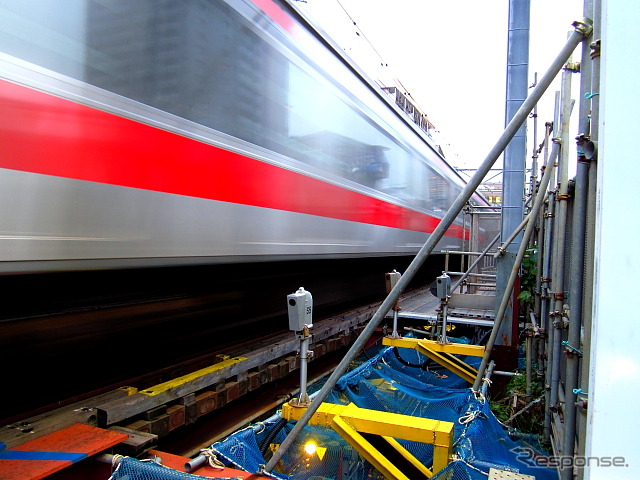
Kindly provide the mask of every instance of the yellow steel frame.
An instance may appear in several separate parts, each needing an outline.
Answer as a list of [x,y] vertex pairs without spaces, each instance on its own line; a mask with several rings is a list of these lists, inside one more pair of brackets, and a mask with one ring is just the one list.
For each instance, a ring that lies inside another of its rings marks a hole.
[[[451,459],[453,448],[454,423],[360,408],[353,404],[341,405],[322,403],[309,421],[310,424],[329,426],[339,433],[343,438],[388,479],[397,480],[410,480],[406,472],[393,463],[366,438],[372,435],[378,436],[384,440],[387,446],[394,450],[394,455],[400,455],[403,463],[411,468],[413,472],[419,472],[423,478],[430,478],[445,467]],[[422,464],[409,452],[398,443],[396,439],[410,440],[434,445],[433,465],[431,470]],[[285,403],[282,410],[282,417],[289,421],[300,419],[306,409]]]
[[406,338],[397,338],[385,337],[383,340],[383,345],[415,349],[432,360],[436,362],[453,373],[459,376],[468,382],[473,384],[478,373],[476,369],[454,356],[456,354],[483,357],[485,348],[483,346],[453,343],[442,343],[431,340]]
[[441,343],[436,341],[424,339],[404,338],[405,337],[399,338],[383,337],[383,345],[394,346],[399,347],[417,349],[417,344],[436,352],[471,356],[480,357],[484,357],[485,347],[477,345],[473,345],[456,343]]

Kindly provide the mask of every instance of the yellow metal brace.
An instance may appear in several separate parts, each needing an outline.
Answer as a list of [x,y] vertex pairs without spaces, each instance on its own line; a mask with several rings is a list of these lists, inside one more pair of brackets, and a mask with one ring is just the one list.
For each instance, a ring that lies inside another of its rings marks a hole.
[[468,382],[473,384],[477,375],[477,369],[471,366],[454,356],[456,354],[483,357],[485,348],[483,346],[453,343],[442,343],[431,340],[406,338],[397,338],[385,337],[383,340],[383,345],[415,349],[432,360],[436,362],[453,373],[459,376]]
[[[323,403],[309,421],[310,424],[330,426],[337,432],[356,450],[388,479],[397,480],[411,480],[423,478],[430,478],[445,467],[451,459],[453,448],[454,423],[360,408],[354,404],[342,405]],[[423,465],[409,452],[398,443],[396,439],[410,440],[434,445],[434,450],[432,470]],[[299,420],[306,409],[285,403],[282,410],[282,417],[288,420]]]

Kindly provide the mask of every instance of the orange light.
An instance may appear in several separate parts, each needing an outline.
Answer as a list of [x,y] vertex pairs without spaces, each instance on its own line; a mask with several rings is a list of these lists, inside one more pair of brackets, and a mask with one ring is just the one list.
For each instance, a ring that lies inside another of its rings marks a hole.
[[317,445],[313,442],[309,442],[304,445],[304,450],[306,454],[310,456],[316,453]]

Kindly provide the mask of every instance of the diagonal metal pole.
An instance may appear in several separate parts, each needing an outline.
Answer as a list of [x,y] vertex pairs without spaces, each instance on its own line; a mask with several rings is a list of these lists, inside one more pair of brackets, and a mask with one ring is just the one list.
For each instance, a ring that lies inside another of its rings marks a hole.
[[543,77],[513,117],[494,146],[469,182],[459,195],[443,218],[434,230],[398,282],[385,299],[365,328],[349,349],[345,356],[327,380],[310,405],[262,470],[269,473],[279,462],[344,373],[401,294],[405,289],[467,203],[502,152],[531,112],[564,64],[581,41],[592,32],[585,29],[586,23],[576,21],[574,31]]

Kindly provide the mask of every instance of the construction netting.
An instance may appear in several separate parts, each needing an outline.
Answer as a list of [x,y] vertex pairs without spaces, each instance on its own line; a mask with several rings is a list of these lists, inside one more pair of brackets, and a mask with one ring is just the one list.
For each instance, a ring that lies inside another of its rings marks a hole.
[[[324,402],[343,404],[353,403],[362,408],[451,422],[455,424],[454,433],[453,460],[446,468],[435,475],[433,479],[467,480],[486,479],[490,468],[532,475],[538,480],[558,478],[556,472],[538,465],[535,460],[537,455],[544,455],[538,445],[513,440],[491,411],[486,397],[474,395],[467,382],[432,363],[415,350],[385,348],[342,377]],[[344,441],[332,428],[308,425],[288,450],[274,470],[275,477],[297,480],[364,480],[385,478]],[[271,456],[272,450],[282,442],[294,425],[274,417],[269,421],[255,424],[213,445],[212,450],[220,461],[231,467],[251,472],[258,472]],[[400,444],[426,466],[432,466],[434,447],[427,443],[398,440]],[[469,364],[479,364],[479,358],[465,357]],[[171,477],[128,477],[132,480],[141,478],[152,480]]]

